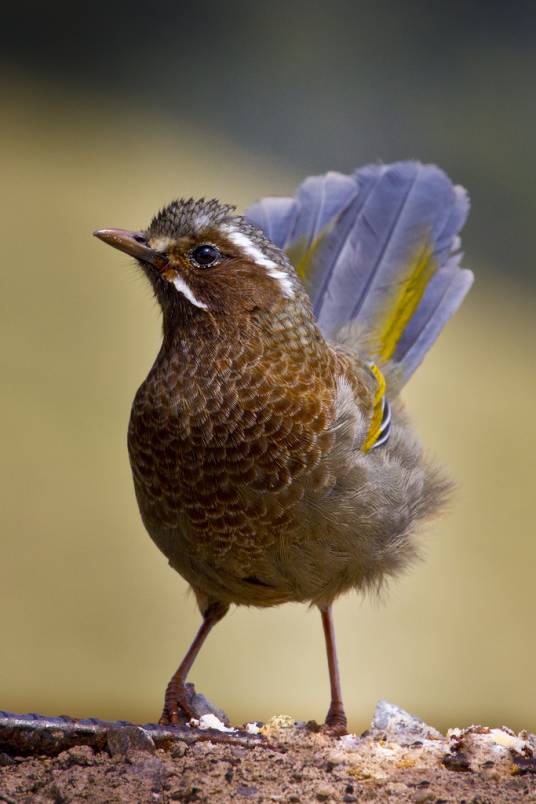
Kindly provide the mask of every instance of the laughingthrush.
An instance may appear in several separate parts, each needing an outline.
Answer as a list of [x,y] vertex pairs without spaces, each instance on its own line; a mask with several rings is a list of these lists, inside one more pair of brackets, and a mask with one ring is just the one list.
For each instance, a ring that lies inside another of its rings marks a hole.
[[264,198],[240,216],[217,200],[177,200],[161,210],[145,231],[105,229],[94,232],[100,239],[136,258],[150,283],[163,312],[163,343],[152,369],[134,397],[127,442],[137,498],[145,528],[173,566],[193,588],[203,619],[197,636],[167,688],[161,722],[174,724],[195,714],[185,679],[208,633],[233,604],[265,607],[298,600],[319,607],[325,633],[331,688],[327,725],[343,731],[345,725],[330,604],[344,591],[377,587],[411,563],[418,553],[417,527],[441,508],[451,484],[425,459],[400,401],[400,391],[470,287],[473,274],[460,268],[458,233],[468,213],[468,196],[436,167],[408,162],[369,166],[350,175],[332,173],[306,179],[293,198]]

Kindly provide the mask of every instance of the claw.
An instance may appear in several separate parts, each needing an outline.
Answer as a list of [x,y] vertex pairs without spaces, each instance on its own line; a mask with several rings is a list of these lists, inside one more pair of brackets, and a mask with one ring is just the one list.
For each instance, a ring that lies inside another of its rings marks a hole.
[[335,736],[341,736],[348,733],[347,720],[343,707],[335,702],[333,702],[330,707],[327,715],[323,729],[325,732]]
[[201,693],[197,693],[193,683],[174,684],[172,679],[166,690],[164,706],[162,714],[159,720],[159,724],[164,726],[175,725],[186,725],[192,718],[199,719],[205,714],[214,714],[224,725],[229,725],[229,718],[224,712],[205,698]]
[[166,688],[164,707],[159,721],[160,725],[183,725],[192,719],[199,716],[195,710],[194,701],[196,695],[194,685],[190,683],[183,684],[175,683],[173,679]]

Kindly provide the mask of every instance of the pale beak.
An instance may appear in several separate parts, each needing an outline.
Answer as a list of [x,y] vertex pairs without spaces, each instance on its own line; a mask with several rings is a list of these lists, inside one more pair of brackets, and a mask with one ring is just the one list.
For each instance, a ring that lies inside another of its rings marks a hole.
[[143,232],[133,232],[121,229],[101,229],[93,231],[93,235],[115,248],[135,258],[153,264],[162,260],[162,256],[149,247]]

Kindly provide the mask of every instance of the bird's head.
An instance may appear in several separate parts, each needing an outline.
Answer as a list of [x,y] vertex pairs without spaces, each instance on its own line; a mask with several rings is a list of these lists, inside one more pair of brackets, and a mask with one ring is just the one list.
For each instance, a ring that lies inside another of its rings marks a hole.
[[120,229],[102,229],[94,232],[95,236],[138,260],[151,283],[166,316],[176,319],[187,319],[193,316],[239,316],[261,310],[271,310],[276,304],[287,304],[303,292],[294,270],[284,253],[267,239],[261,231],[234,213],[234,207],[210,200],[176,200],[157,213],[146,231],[128,231]]

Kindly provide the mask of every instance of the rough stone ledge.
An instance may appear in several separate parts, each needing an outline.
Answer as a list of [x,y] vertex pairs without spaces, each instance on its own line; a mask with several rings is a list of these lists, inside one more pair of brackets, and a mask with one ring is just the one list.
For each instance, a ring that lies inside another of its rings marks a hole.
[[139,726],[130,723],[14,715],[0,712],[0,802],[124,802],[219,801],[350,802],[365,800],[479,804],[515,801],[536,802],[536,736],[523,731],[517,734],[508,728],[469,727],[452,729],[445,735],[391,703],[379,701],[370,728],[361,735],[346,735],[337,739],[313,724],[296,723],[290,716],[273,717],[267,724],[248,724],[242,729],[230,729],[211,714],[190,725],[164,729],[154,724]]

